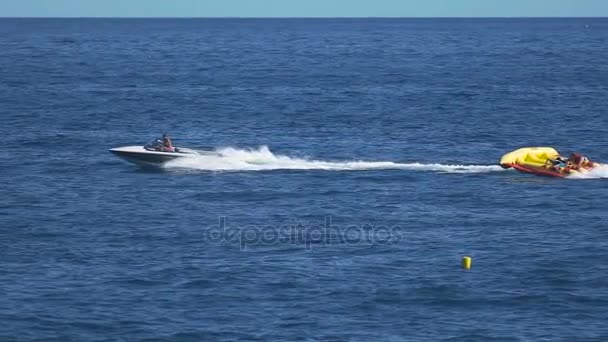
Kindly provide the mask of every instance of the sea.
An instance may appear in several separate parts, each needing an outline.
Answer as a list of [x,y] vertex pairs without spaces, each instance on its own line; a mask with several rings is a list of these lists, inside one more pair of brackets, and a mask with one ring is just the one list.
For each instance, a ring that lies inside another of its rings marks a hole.
[[[497,164],[503,154],[525,146],[549,146],[565,154],[579,151],[595,161],[608,163],[608,18],[516,19],[50,19],[0,18],[0,174],[0,341],[608,341],[608,166],[581,177],[549,178],[503,169]],[[179,146],[220,153],[173,161],[152,170],[130,164],[107,151],[115,146],[140,145],[165,133]],[[460,265],[464,256],[472,258],[470,270]]]

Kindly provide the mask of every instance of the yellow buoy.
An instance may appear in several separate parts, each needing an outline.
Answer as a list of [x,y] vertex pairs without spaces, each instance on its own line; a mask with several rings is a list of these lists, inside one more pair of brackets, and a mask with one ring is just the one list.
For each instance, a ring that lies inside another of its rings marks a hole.
[[472,258],[469,256],[463,256],[462,259],[461,263],[463,268],[468,270],[469,269],[471,268],[472,262]]

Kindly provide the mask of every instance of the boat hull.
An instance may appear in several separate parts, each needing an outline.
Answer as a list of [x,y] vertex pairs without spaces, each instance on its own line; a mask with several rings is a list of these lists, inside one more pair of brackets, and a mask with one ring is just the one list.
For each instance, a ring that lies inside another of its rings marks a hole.
[[171,152],[149,151],[140,146],[127,146],[123,147],[113,148],[109,150],[110,152],[126,161],[142,166],[147,166],[158,167],[172,160],[179,158],[192,156],[189,154]]

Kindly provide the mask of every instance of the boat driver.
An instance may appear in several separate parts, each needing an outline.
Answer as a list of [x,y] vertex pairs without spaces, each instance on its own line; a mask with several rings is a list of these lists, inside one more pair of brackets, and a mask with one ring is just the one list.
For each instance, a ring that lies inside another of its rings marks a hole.
[[175,148],[173,145],[171,140],[169,136],[165,133],[162,137],[162,141],[161,151],[164,152],[175,152]]

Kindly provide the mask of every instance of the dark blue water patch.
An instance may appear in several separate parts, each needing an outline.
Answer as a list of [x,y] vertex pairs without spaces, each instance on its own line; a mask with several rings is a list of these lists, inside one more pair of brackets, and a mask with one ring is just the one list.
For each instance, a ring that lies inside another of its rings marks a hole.
[[[511,171],[483,170],[507,152],[523,146],[553,146],[565,153],[579,151],[598,161],[608,160],[604,114],[606,106],[606,19],[580,19],[60,19],[1,19],[0,58],[0,130],[6,146],[0,153],[3,184],[0,198],[1,314],[1,340],[141,340],[148,341],[255,340],[420,340],[439,341],[606,340],[607,261],[606,184],[602,179],[575,180],[537,177]],[[198,148],[234,148],[230,168],[218,170],[203,162],[191,167],[142,169],[119,160],[107,151],[111,147],[142,144],[165,131],[172,135],[177,145]],[[438,165],[442,168],[419,167],[347,169],[346,164],[355,161]],[[342,170],[311,169],[315,162],[341,164]],[[459,258],[470,254],[474,268],[462,271]],[[240,168],[244,159],[269,171]],[[283,170],[280,163],[298,163],[299,170]],[[456,170],[448,165],[464,165],[474,169]],[[213,235],[225,219],[223,235]]]

